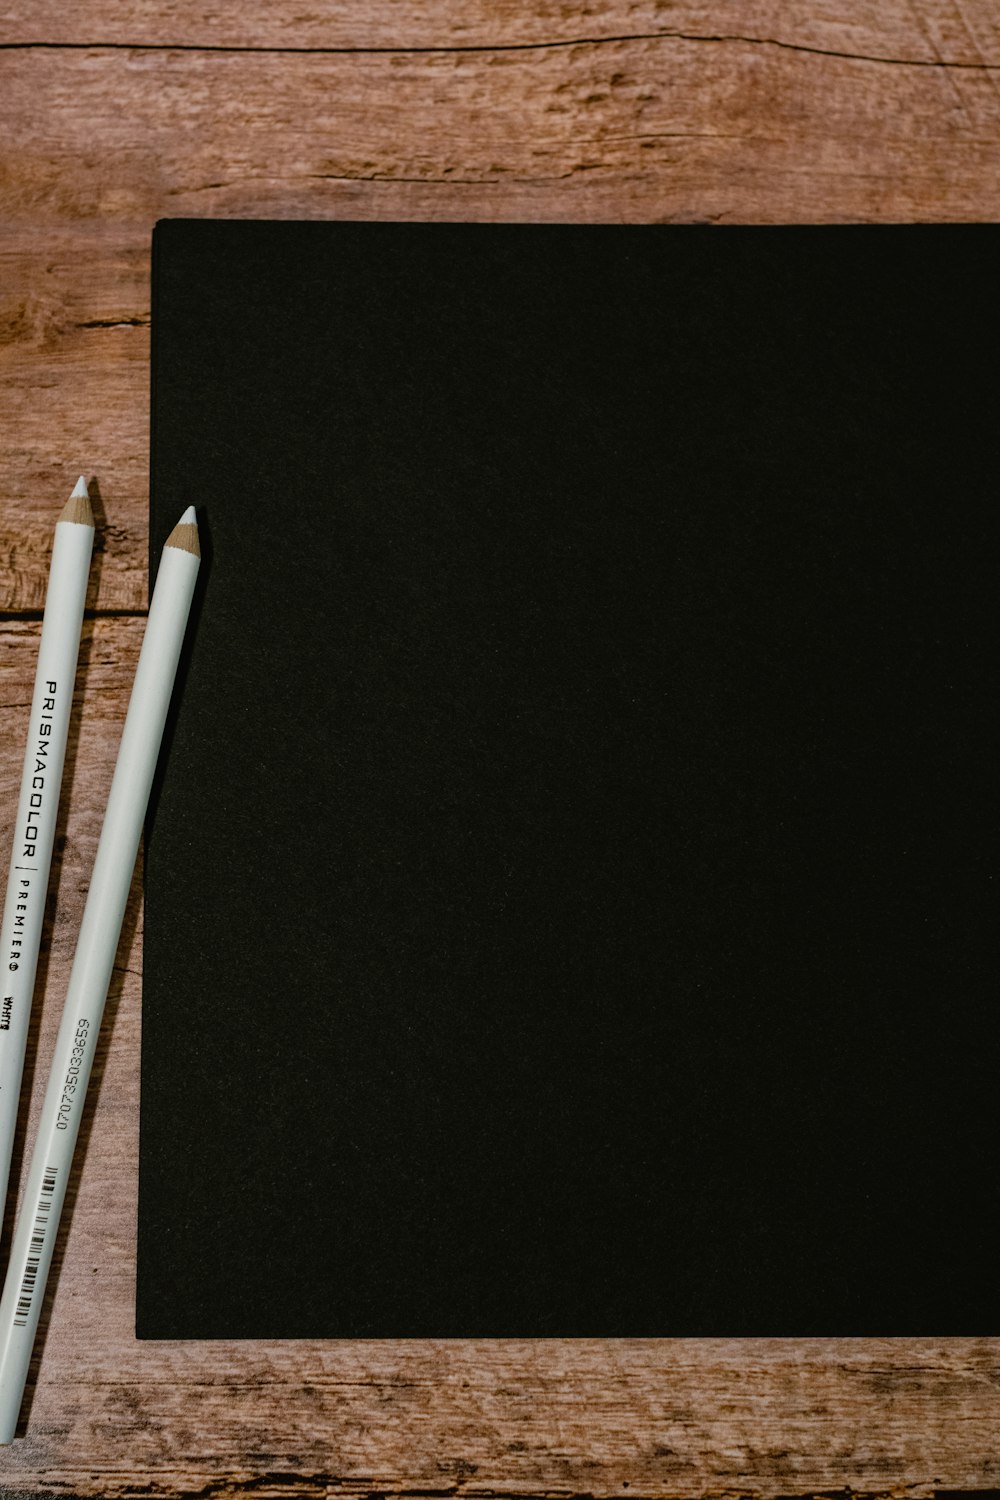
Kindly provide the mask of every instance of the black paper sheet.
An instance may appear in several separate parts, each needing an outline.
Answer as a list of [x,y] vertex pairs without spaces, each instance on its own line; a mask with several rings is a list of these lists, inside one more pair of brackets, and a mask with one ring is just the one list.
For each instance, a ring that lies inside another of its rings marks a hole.
[[198,506],[206,560],[147,833],[137,1331],[142,1338],[998,1334],[993,1216],[997,1045],[995,644],[1000,233],[992,227],[699,228],[174,221],[158,225],[154,245],[151,557],[189,502]]

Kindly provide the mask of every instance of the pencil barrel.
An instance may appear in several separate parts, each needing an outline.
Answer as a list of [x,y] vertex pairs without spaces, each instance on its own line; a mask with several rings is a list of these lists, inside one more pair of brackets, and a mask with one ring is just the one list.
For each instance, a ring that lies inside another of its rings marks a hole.
[[61,521],[56,526],[12,847],[0,943],[0,1218],[5,1204],[28,1030],[58,811],[94,534],[93,526]]

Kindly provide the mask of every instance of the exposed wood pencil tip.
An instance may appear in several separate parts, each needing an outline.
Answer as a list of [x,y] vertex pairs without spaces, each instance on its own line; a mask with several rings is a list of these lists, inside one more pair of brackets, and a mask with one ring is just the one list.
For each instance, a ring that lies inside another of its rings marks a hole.
[[165,546],[187,551],[200,559],[201,554],[195,507],[190,505],[180,519],[168,537]]
[[94,528],[95,523],[93,512],[89,498],[89,493],[85,477],[81,475],[73,489],[69,498],[58,518],[60,522],[70,522]]

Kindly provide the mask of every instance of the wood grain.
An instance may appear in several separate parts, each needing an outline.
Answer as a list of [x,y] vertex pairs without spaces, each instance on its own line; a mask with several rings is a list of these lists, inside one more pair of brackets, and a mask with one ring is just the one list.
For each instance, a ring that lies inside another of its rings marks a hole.
[[[62,821],[21,1128],[37,1113],[142,628],[146,581],[150,231],[157,217],[190,215],[770,223],[998,218],[1000,211],[1000,13],[986,0],[705,4],[623,0],[597,8],[586,0],[352,0],[309,6],[210,7],[187,0],[17,0],[0,14],[0,429],[0,695],[7,732],[0,744],[0,858],[8,848],[53,523],[79,471],[93,477],[99,537],[69,760],[70,810]],[[998,1486],[998,1339],[424,1343],[137,1343],[133,1336],[141,912],[136,881],[119,956],[33,1383],[26,1435],[0,1456],[0,1495],[25,1490],[107,1496],[373,1494],[793,1495],[850,1490],[912,1497]]]
[[111,0],[90,0],[67,8],[57,0],[21,0],[6,6],[0,20],[0,44],[233,47],[362,50],[454,49],[464,47],[505,49],[654,34],[738,40],[897,62],[905,58],[935,64],[945,60],[977,66],[1000,57],[1000,16],[983,0],[970,0],[961,7],[952,0],[924,0],[918,7],[907,0],[886,0],[878,6],[818,0],[808,6],[775,0],[749,0],[729,6],[683,0],[623,0],[600,8],[582,0],[537,0],[529,7],[516,0],[396,0],[347,0],[308,7],[208,7],[200,0],[132,0],[124,6]]

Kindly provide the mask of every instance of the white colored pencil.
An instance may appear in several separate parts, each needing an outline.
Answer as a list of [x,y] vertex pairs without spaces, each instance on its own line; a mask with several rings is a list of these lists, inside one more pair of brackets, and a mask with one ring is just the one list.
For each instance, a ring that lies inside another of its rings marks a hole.
[[29,1021],[42,930],[85,603],[94,538],[94,519],[85,479],[81,476],[57,521],[45,605],[0,940],[0,1221],[4,1211],[18,1110]]
[[122,925],[144,819],[200,561],[197,523],[191,506],[171,533],[163,550],[92,875],[30,1167],[0,1305],[0,1444],[13,1439],[70,1171],[98,1035]]

